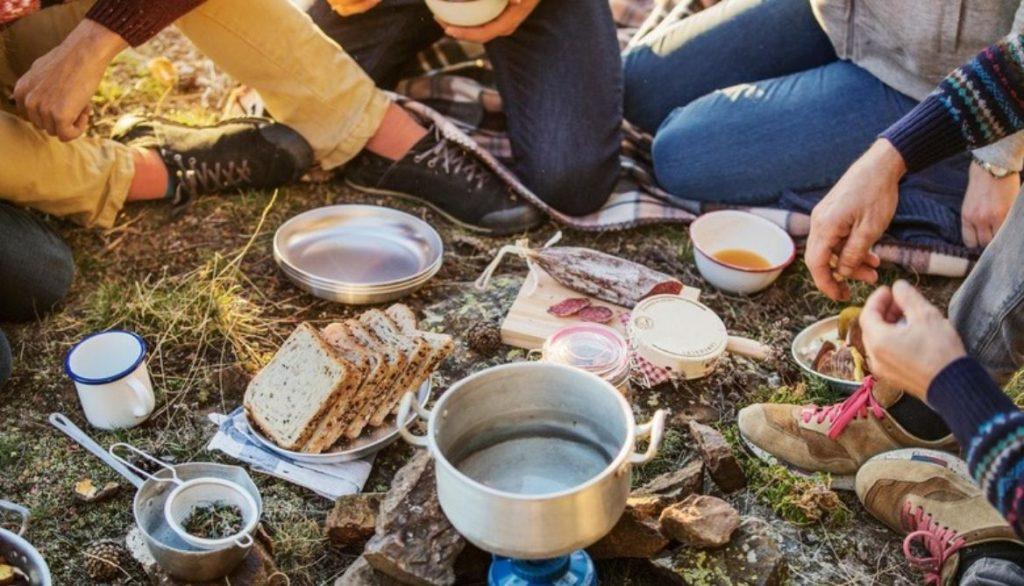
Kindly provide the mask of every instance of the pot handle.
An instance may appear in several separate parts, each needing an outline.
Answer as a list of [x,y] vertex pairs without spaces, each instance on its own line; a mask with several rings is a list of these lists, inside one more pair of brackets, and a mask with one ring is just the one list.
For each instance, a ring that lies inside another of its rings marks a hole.
[[404,439],[409,443],[415,446],[422,447],[426,447],[428,442],[425,436],[418,436],[409,431],[407,427],[412,421],[409,416],[411,410],[415,410],[417,416],[425,420],[429,419],[431,413],[424,409],[420,404],[414,393],[410,391],[404,395],[400,404],[396,420],[396,424],[399,432]]
[[630,464],[643,464],[653,459],[657,453],[663,438],[666,415],[665,410],[659,409],[655,413],[651,420],[646,424],[637,426],[635,433],[635,438],[639,438],[650,437],[649,445],[645,453],[641,454],[632,454],[630,458]]
[[27,531],[31,515],[29,509],[25,507],[6,500],[0,499],[0,508],[18,514],[22,519],[18,535],[23,536]]

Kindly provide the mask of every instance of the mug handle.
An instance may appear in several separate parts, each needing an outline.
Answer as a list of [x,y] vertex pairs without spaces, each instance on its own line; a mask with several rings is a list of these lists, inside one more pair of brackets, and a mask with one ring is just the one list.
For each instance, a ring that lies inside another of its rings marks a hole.
[[155,399],[151,390],[146,388],[141,381],[133,377],[131,377],[124,380],[134,392],[136,396],[137,401],[131,408],[133,415],[137,417],[144,417],[149,415],[155,407]]
[[656,456],[663,438],[666,415],[665,410],[659,409],[655,413],[651,420],[646,424],[637,426],[635,432],[635,438],[639,438],[650,437],[649,445],[645,453],[641,454],[635,453],[631,455],[629,460],[631,464],[642,464],[650,461]]
[[238,547],[242,548],[246,548],[250,547],[254,544],[254,540],[250,534],[245,534],[235,538],[234,542]]
[[407,428],[410,411],[414,410],[419,417],[425,420],[429,419],[430,413],[421,406],[414,393],[411,390],[404,395],[400,404],[397,416],[396,423],[399,432],[406,441],[414,446],[425,447],[429,444],[426,436],[418,436],[409,431]]

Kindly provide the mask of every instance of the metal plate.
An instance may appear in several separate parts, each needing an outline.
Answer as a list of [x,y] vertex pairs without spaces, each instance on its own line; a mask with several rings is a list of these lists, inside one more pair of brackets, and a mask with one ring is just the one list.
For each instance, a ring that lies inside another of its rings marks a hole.
[[[383,449],[398,439],[399,435],[394,415],[385,424],[366,433],[354,440],[332,446],[332,451],[314,454],[291,451],[279,447],[269,439],[264,436],[253,426],[249,426],[253,436],[266,447],[274,452],[294,461],[316,464],[327,464],[345,462],[364,458]],[[418,390],[417,399],[421,405],[426,405],[430,397],[432,386],[431,380],[427,379]],[[408,420],[410,424],[415,417],[416,413],[410,413]]]
[[439,235],[429,224],[407,213],[384,207],[365,205],[336,205],[307,211],[286,222],[277,231],[274,241],[274,256],[278,263],[288,267],[290,276],[296,276],[310,283],[337,287],[386,288],[413,280],[432,269],[442,257],[443,245]]
[[818,321],[803,330],[794,338],[792,346],[792,356],[798,366],[813,377],[826,381],[835,390],[847,394],[853,393],[861,386],[859,382],[841,379],[819,373],[812,366],[813,361],[824,342],[829,341],[838,342],[838,315]]

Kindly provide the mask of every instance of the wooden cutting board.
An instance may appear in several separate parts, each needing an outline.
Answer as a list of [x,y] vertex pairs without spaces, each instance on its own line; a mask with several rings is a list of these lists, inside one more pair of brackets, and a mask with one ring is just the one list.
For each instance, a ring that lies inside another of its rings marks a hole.
[[[504,321],[501,328],[502,342],[508,345],[529,350],[540,349],[547,338],[561,328],[582,321],[575,318],[560,318],[547,313],[549,307],[568,298],[586,296],[561,285],[541,269],[535,267],[528,275]],[[591,298],[594,305],[609,307],[616,315],[607,325],[626,335],[620,317],[631,312],[626,308]],[[697,301],[700,294],[698,289],[685,286],[680,296]]]

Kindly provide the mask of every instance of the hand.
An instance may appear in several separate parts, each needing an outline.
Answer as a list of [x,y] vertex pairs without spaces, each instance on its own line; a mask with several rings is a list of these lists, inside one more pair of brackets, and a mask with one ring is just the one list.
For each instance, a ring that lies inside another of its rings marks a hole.
[[879,287],[868,299],[860,315],[860,322],[870,370],[878,378],[906,391],[923,401],[933,379],[949,364],[966,355],[963,344],[952,324],[910,284],[901,280],[891,287]]
[[458,40],[481,43],[487,43],[499,37],[509,36],[513,34],[539,4],[540,0],[510,0],[509,5],[496,19],[476,27],[460,27],[448,24],[438,19],[438,21],[444,29],[445,34]]
[[127,44],[121,37],[96,22],[86,19],[81,22],[61,44],[35,61],[27,72],[16,83],[13,95],[20,114],[41,130],[64,141],[72,140],[82,135],[87,128],[91,111],[90,101],[109,63]]
[[854,164],[812,212],[810,232],[805,254],[805,261],[818,288],[833,300],[849,299],[849,287],[842,281],[851,278],[871,283],[877,282],[877,269],[881,260],[869,250],[881,237],[894,217],[898,199],[898,184],[906,170],[902,157],[888,141],[879,140]]
[[1020,174],[1014,173],[1002,178],[997,178],[988,173],[976,162],[972,162],[970,166],[968,187],[961,212],[963,243],[970,248],[986,247],[991,242],[1006,218],[1017,197],[1021,187]]
[[329,4],[335,12],[344,17],[347,17],[365,12],[378,5],[382,0],[328,0]]

